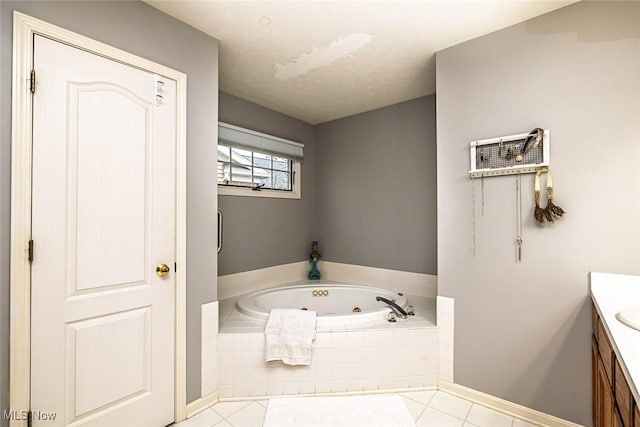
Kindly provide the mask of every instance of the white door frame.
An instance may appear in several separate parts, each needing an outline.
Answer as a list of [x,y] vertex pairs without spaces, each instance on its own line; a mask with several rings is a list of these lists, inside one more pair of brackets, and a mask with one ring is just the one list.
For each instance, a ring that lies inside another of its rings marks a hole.
[[[128,65],[173,79],[177,82],[176,181],[176,237],[175,246],[177,263],[175,305],[175,422],[186,418],[187,403],[186,398],[186,78],[185,74],[21,13],[14,11],[13,32],[12,129],[11,199],[10,303],[10,408],[18,411],[30,409],[30,321],[31,315],[30,266],[28,258],[28,243],[31,238],[32,116],[32,98],[30,90],[30,74],[33,64],[33,35],[38,34]],[[26,420],[11,421],[11,427],[27,426]]]

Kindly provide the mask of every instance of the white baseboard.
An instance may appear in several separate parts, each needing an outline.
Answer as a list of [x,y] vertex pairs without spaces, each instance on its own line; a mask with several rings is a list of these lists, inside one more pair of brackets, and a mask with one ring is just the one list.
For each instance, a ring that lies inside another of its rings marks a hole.
[[465,399],[482,405],[486,407],[509,415],[532,423],[552,427],[582,427],[581,425],[514,403],[496,397],[479,391],[456,384],[443,381],[438,381],[438,389]]
[[197,400],[188,404],[187,405],[187,418],[189,418],[216,404],[220,400],[217,392],[214,392]]

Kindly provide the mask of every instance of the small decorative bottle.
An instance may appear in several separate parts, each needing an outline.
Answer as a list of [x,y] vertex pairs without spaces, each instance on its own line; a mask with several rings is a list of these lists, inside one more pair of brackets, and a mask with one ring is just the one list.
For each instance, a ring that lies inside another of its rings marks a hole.
[[317,264],[318,260],[321,256],[320,252],[318,250],[318,241],[312,241],[312,251],[310,255],[310,262],[312,263],[312,267],[307,277],[311,280],[320,280],[320,273],[317,268]]

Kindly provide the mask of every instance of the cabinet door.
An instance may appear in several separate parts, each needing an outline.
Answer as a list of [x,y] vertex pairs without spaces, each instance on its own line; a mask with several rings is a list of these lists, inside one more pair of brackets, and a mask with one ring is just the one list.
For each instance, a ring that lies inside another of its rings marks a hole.
[[636,405],[640,405],[640,402],[636,402],[636,404],[634,414],[634,427],[640,427],[640,407]]
[[592,336],[592,398],[592,418],[594,425],[597,425],[598,406],[599,402],[598,385],[598,359],[599,359],[597,343],[595,338],[596,334]]
[[613,412],[615,412],[614,417],[614,427],[624,427],[620,413],[617,409]]
[[597,343],[598,335],[598,327],[599,317],[596,309],[594,304],[592,304],[592,331]]
[[605,371],[607,380],[611,388],[615,387],[614,386],[613,379],[614,379],[613,375],[614,367],[613,369],[614,355],[613,350],[610,342],[605,328],[601,320],[598,324],[598,345],[600,357]]
[[615,405],[613,393],[601,358],[599,356],[598,359],[596,381],[596,394],[597,398],[595,427],[613,427],[615,420]]
[[616,403],[624,426],[633,426],[633,404],[634,400],[630,389],[618,360],[616,359],[614,364],[615,368],[615,393]]

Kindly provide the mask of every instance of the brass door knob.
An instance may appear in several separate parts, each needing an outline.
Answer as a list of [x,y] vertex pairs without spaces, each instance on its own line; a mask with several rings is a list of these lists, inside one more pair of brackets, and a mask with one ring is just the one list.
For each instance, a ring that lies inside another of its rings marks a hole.
[[156,274],[161,277],[163,277],[169,274],[170,270],[169,266],[165,264],[159,264],[156,268]]

